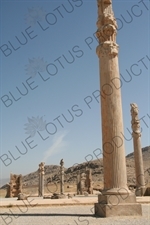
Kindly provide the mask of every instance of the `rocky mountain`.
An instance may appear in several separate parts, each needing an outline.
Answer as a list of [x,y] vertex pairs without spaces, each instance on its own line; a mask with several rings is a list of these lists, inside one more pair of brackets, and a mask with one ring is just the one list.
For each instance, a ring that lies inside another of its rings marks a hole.
[[[149,159],[150,161],[150,146],[148,146],[143,148],[142,149],[143,161],[146,162],[144,161],[149,161],[149,163],[150,163]],[[126,158],[133,158],[134,160],[134,153],[131,153],[127,155]]]
[[[82,173],[83,171],[84,173],[87,168],[91,168],[92,170],[92,177],[94,182],[99,181],[103,182],[103,161],[102,159],[98,159],[89,162],[85,162],[76,166],[67,168],[65,168],[65,182],[68,183],[75,183],[76,181],[77,173]],[[55,182],[59,182],[60,181],[59,166],[53,165],[46,165],[45,168],[45,182],[47,183],[51,181]],[[126,156],[127,175],[128,177],[128,184],[133,184],[135,181],[135,170],[134,157],[134,153],[131,153]],[[149,181],[150,183],[150,146],[147,147],[143,148],[142,147],[143,160],[144,164],[144,168],[146,183]],[[38,171],[36,171],[36,172],[28,174],[27,175],[23,177],[23,182],[24,186],[28,186],[37,185],[38,183]]]
[[[67,184],[76,183],[77,174],[80,173],[85,172],[86,169],[91,168],[92,170],[92,178],[95,183],[98,182],[103,182],[103,161],[102,159],[98,159],[88,162],[84,162],[73,167],[65,168],[65,181]],[[60,176],[59,172],[60,166],[54,165],[46,165],[45,168],[45,183],[54,182],[60,182]],[[134,184],[135,182],[135,173],[134,154],[132,153],[126,156],[127,176],[128,180],[128,184]],[[144,170],[146,183],[150,183],[150,146],[144,148],[142,148],[143,160],[144,166]],[[23,177],[23,187],[26,187],[37,186],[39,178],[38,177],[38,170],[36,171],[31,173],[24,176]]]

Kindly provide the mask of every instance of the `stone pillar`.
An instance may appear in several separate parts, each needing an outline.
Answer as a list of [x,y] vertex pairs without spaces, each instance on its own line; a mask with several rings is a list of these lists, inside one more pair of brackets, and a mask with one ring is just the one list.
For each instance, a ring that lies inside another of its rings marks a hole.
[[131,111],[132,121],[131,121],[133,133],[132,131],[133,142],[134,150],[135,165],[136,183],[136,195],[143,196],[145,191],[145,183],[144,174],[143,161],[141,145],[141,139],[140,122],[138,116],[138,108],[137,104],[133,103],[131,105]]
[[41,197],[41,168],[39,163],[39,167],[38,171],[39,175],[39,179],[38,192],[38,196]]
[[64,195],[64,163],[63,159],[61,159],[60,164],[60,194]]
[[80,176],[80,194],[83,195],[86,190],[87,192],[86,185],[86,174],[85,173],[81,173]]
[[92,174],[92,170],[90,168],[89,175],[89,194],[93,194],[93,187]]
[[19,175],[18,180],[19,185],[18,190],[18,194],[22,193],[22,175]]
[[13,174],[11,172],[10,177],[10,184],[9,182],[10,186],[9,185],[10,188],[9,190],[10,194],[10,198],[14,197],[13,196],[13,192],[12,194],[13,190]]
[[45,163],[43,162],[42,161],[39,165],[39,171],[38,169],[39,175],[39,197],[44,197],[44,176],[45,172],[44,171],[44,167]]
[[81,194],[80,193],[80,174],[78,170],[77,175],[77,195]]
[[44,169],[45,163],[43,162],[41,162],[41,194],[43,198],[44,196],[44,177],[45,173]]
[[93,190],[92,179],[92,174],[91,169],[88,169],[86,172],[86,180],[87,190],[88,194],[93,194]]
[[[124,133],[123,124],[122,106],[121,93],[121,87],[119,70],[118,59],[118,55],[119,47],[116,42],[117,26],[112,7],[112,0],[97,0],[98,4],[98,18],[97,25],[98,29],[96,33],[99,41],[99,45],[96,50],[97,54],[99,58],[100,74],[101,107],[102,138],[103,157],[104,175],[104,189],[102,193],[98,198],[98,203],[95,204],[95,215],[104,216],[131,215],[130,206],[132,209],[133,215],[137,215],[141,214],[141,206],[137,209],[136,199],[134,194],[129,191],[127,184],[127,177],[125,155],[124,141],[122,137],[121,133]],[[129,203],[133,202],[132,207],[127,204],[123,203]],[[112,206],[112,205],[115,205],[114,210]],[[107,207],[111,204],[112,203],[111,207]]]
[[10,181],[8,185],[9,185],[8,188],[7,192],[6,197],[12,197],[10,198],[14,197],[18,197],[18,193],[19,195],[22,191],[22,175],[20,175],[12,174],[11,172],[10,177]]

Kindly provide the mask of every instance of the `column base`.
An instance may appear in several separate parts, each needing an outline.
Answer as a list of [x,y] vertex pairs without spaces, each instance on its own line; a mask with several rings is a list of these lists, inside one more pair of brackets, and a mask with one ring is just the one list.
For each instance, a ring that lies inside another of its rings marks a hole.
[[119,196],[124,195],[125,195],[129,196],[131,193],[131,191],[127,188],[129,187],[124,187],[122,188],[116,188],[108,189],[104,189],[102,192],[103,195],[121,195]]
[[98,198],[98,203],[95,203],[95,215],[101,217],[106,217],[125,216],[142,216],[142,209],[141,204],[137,203],[136,202],[136,196],[132,193],[125,197],[124,195],[99,195]]

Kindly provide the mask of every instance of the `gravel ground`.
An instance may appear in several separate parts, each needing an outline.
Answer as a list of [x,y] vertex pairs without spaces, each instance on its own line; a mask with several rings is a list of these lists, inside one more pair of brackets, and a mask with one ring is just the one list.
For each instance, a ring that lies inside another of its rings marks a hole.
[[[146,205],[142,205],[143,215],[142,217],[121,217],[101,218],[97,218],[93,216],[94,211],[92,210],[94,210],[93,206],[68,206],[46,207],[31,207],[9,208],[1,208],[0,211],[0,224],[3,225],[7,224],[14,225],[150,225],[150,204],[144,204]],[[7,215],[2,215],[7,212]]]

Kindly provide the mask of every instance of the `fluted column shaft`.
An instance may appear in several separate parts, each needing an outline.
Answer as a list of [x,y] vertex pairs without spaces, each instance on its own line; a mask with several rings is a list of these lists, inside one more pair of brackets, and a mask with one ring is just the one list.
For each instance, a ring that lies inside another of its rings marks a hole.
[[[124,141],[121,135],[123,132],[123,125],[122,106],[120,84],[120,78],[118,60],[118,51],[119,47],[116,43],[117,26],[112,9],[111,0],[98,0],[98,20],[97,24],[98,28],[97,32],[97,36],[99,40],[99,45],[97,48],[97,54],[99,58],[100,72],[100,79],[101,101],[102,141],[103,153],[104,177],[104,193],[115,194],[118,192],[127,193],[128,189],[127,184],[127,178],[125,158]],[[113,79],[113,85],[111,84]]]
[[134,149],[135,165],[136,179],[136,183],[137,187],[145,187],[145,181],[144,174],[143,161],[141,147],[141,142],[140,137],[136,139],[136,138],[133,139]]
[[44,167],[45,163],[43,162],[42,161],[39,165],[39,171],[38,169],[39,175],[39,197],[43,196],[42,197],[44,196],[44,176],[45,172],[44,171]]
[[63,158],[60,162],[60,193],[63,194],[64,194],[64,163]]
[[140,189],[141,191],[140,195],[141,194],[142,195],[144,194],[145,184],[144,172],[143,161],[142,151],[141,144],[141,135],[140,126],[140,122],[138,118],[138,108],[137,104],[133,103],[131,105],[131,110],[132,122],[131,120],[132,128],[133,132],[132,133],[133,140],[134,152],[135,165],[136,183],[137,189]]
[[122,104],[121,95],[121,88],[119,68],[118,61],[118,53],[119,47],[116,42],[117,28],[117,24],[114,15],[112,7],[112,0],[97,0],[98,6],[98,18],[97,25],[98,29],[96,33],[99,41],[99,45],[97,48],[97,54],[99,58],[100,74],[101,107],[101,114],[102,136],[103,159],[104,175],[104,189],[100,195],[98,195],[98,203],[95,203],[95,216],[106,217],[121,216],[142,215],[142,209],[140,204],[136,203],[136,198],[135,194],[128,189],[127,182],[126,162],[125,155],[124,139],[122,137],[122,133],[124,133],[123,124]]
[[44,174],[42,172],[41,177],[41,195],[44,196]]
[[38,171],[39,173],[39,186],[38,193],[39,191],[38,196],[41,197],[41,174],[40,167]]

